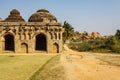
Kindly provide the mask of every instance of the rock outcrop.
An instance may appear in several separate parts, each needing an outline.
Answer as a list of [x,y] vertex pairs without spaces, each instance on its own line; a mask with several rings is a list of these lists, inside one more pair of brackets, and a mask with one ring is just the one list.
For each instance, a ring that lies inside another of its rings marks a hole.
[[79,42],[77,41],[87,40],[101,38],[106,38],[99,33],[100,32],[95,32],[89,33],[86,31],[82,32],[82,33],[77,31],[73,33],[75,34],[74,35],[71,39],[72,41],[76,41]]

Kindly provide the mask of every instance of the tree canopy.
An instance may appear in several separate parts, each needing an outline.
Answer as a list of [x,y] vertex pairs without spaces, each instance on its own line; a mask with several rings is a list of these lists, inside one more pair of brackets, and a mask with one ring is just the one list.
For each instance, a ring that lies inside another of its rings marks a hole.
[[117,30],[116,34],[115,35],[120,41],[120,30]]
[[66,41],[67,40],[68,40],[72,37],[74,33],[74,29],[69,23],[65,21],[63,25],[64,30],[63,34],[63,38],[64,44]]

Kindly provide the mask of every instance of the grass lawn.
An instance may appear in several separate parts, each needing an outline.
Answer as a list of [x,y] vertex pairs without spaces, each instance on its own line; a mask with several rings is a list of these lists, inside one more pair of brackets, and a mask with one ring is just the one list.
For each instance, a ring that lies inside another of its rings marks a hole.
[[56,55],[1,55],[0,58],[0,80],[27,80],[37,71],[49,60]]
[[56,56],[52,58],[48,61],[46,62],[48,63],[44,64],[42,68],[41,67],[38,71],[37,70],[35,74],[31,76],[28,80],[67,80],[65,78],[65,74],[63,66],[61,65],[59,61],[60,61],[60,56]]

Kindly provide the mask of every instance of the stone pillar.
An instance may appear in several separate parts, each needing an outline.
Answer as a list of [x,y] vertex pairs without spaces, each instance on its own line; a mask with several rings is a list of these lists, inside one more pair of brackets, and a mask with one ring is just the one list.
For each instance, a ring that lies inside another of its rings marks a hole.
[[63,42],[62,35],[62,31],[60,34],[59,45],[59,53],[62,53],[63,49]]
[[21,33],[21,40],[24,40],[24,35],[25,34]]
[[20,47],[19,42],[20,44],[19,35],[17,33],[14,37],[14,45],[15,53],[19,53],[20,51]]
[[5,50],[5,41],[2,41],[2,54]]
[[28,31],[27,30],[25,34],[26,36],[26,40],[30,40],[29,39]]
[[31,51],[33,53],[35,53],[36,39],[36,35],[35,37],[34,33],[31,33],[31,41],[30,39],[31,43],[30,41]]
[[[47,47],[47,53],[51,53],[51,47],[52,49],[51,42],[52,44],[51,39],[51,34],[47,32],[46,37],[46,41],[47,45],[46,43]],[[53,37],[53,34],[52,35]]]
[[0,53],[3,53],[5,50],[5,41],[3,37],[1,37],[0,44],[1,44],[0,47]]

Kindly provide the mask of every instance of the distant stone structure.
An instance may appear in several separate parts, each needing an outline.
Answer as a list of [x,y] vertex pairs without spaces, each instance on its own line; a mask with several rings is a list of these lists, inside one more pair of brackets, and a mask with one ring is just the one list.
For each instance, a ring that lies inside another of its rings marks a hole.
[[57,22],[57,20],[55,16],[51,14],[48,10],[42,9],[38,10],[38,11],[31,15],[27,23],[20,15],[20,12],[18,10],[14,9],[10,12],[10,15],[4,20],[3,21],[0,17],[0,53],[7,53],[11,52],[16,53],[61,53],[63,48],[62,41],[62,37],[63,29],[61,23]]

